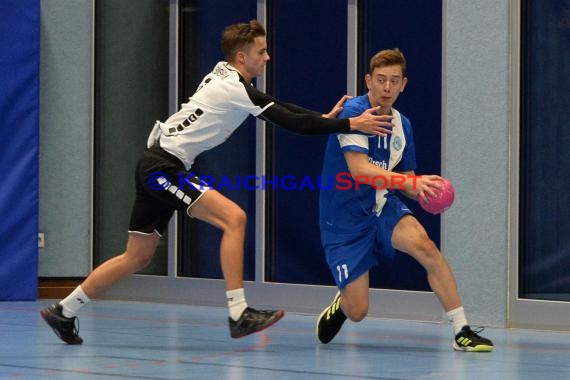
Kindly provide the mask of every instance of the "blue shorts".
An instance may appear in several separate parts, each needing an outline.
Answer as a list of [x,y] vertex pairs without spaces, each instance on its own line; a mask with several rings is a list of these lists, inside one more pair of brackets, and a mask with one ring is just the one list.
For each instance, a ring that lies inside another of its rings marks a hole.
[[414,215],[409,208],[396,196],[389,196],[380,215],[375,217],[367,229],[353,232],[345,232],[331,231],[321,227],[321,239],[325,253],[327,262],[339,289],[343,289],[346,285],[358,278],[372,267],[378,264],[377,255],[393,257],[395,252],[391,242],[392,234],[396,225],[404,215]]

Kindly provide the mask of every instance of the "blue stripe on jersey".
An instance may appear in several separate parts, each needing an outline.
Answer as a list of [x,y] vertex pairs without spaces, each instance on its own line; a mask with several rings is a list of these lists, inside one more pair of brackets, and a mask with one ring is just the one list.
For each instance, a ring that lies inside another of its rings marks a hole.
[[368,153],[368,150],[362,147],[355,145],[349,145],[341,148],[342,152],[355,151],[363,153]]

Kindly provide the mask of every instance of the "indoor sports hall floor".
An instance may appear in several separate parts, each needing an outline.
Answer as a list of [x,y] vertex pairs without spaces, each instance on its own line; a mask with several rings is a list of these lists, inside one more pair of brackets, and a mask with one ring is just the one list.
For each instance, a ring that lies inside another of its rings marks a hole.
[[496,347],[493,353],[470,353],[454,352],[451,347],[451,327],[447,325],[369,318],[358,324],[348,322],[334,341],[327,345],[317,343],[314,336],[315,315],[288,313],[283,320],[266,331],[237,340],[229,338],[226,309],[183,305],[109,301],[95,301],[82,309],[80,320],[80,335],[86,340],[80,347],[63,344],[44,323],[38,311],[51,302],[42,300],[37,302],[0,302],[0,379],[245,379],[328,379],[563,379],[570,379],[570,333],[565,333],[487,328],[484,334],[495,342]]

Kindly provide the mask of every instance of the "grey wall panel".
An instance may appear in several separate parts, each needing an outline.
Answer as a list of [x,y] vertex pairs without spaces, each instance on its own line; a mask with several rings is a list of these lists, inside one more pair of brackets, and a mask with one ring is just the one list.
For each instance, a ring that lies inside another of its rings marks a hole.
[[453,178],[456,190],[456,202],[443,218],[444,250],[455,272],[468,316],[473,323],[503,326],[506,320],[507,286],[507,267],[508,165],[509,87],[508,0],[487,0],[478,2],[462,1],[447,1],[444,19],[444,101],[443,174]]
[[40,231],[45,233],[46,246],[39,251],[39,276],[44,277],[73,277],[84,276],[89,272],[91,263],[91,168],[92,100],[92,0],[42,0],[41,5],[40,118]]

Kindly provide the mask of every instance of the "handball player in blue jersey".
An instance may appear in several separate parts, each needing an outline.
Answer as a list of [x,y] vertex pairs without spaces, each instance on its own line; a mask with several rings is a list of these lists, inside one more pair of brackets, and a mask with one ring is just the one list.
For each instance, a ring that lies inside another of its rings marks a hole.
[[398,197],[395,191],[400,191],[410,198],[416,200],[434,195],[441,177],[434,175],[415,176],[416,160],[411,122],[392,106],[407,85],[405,57],[398,49],[382,50],[373,56],[365,79],[368,90],[366,94],[348,100],[338,117],[351,117],[373,107],[380,107],[380,113],[392,115],[392,133],[385,136],[375,136],[358,133],[330,135],[323,164],[322,178],[336,178],[331,188],[320,193],[320,221],[321,239],[328,264],[339,290],[332,302],[320,315],[317,322],[317,339],[326,344],[334,338],[347,318],[355,322],[363,320],[368,313],[369,303],[369,269],[378,263],[377,255],[394,256],[397,250],[413,256],[425,269],[430,286],[438,298],[454,328],[453,349],[460,351],[492,351],[493,345],[491,341],[479,335],[481,329],[472,330],[468,324],[452,271],[446,260],[414,215]]

